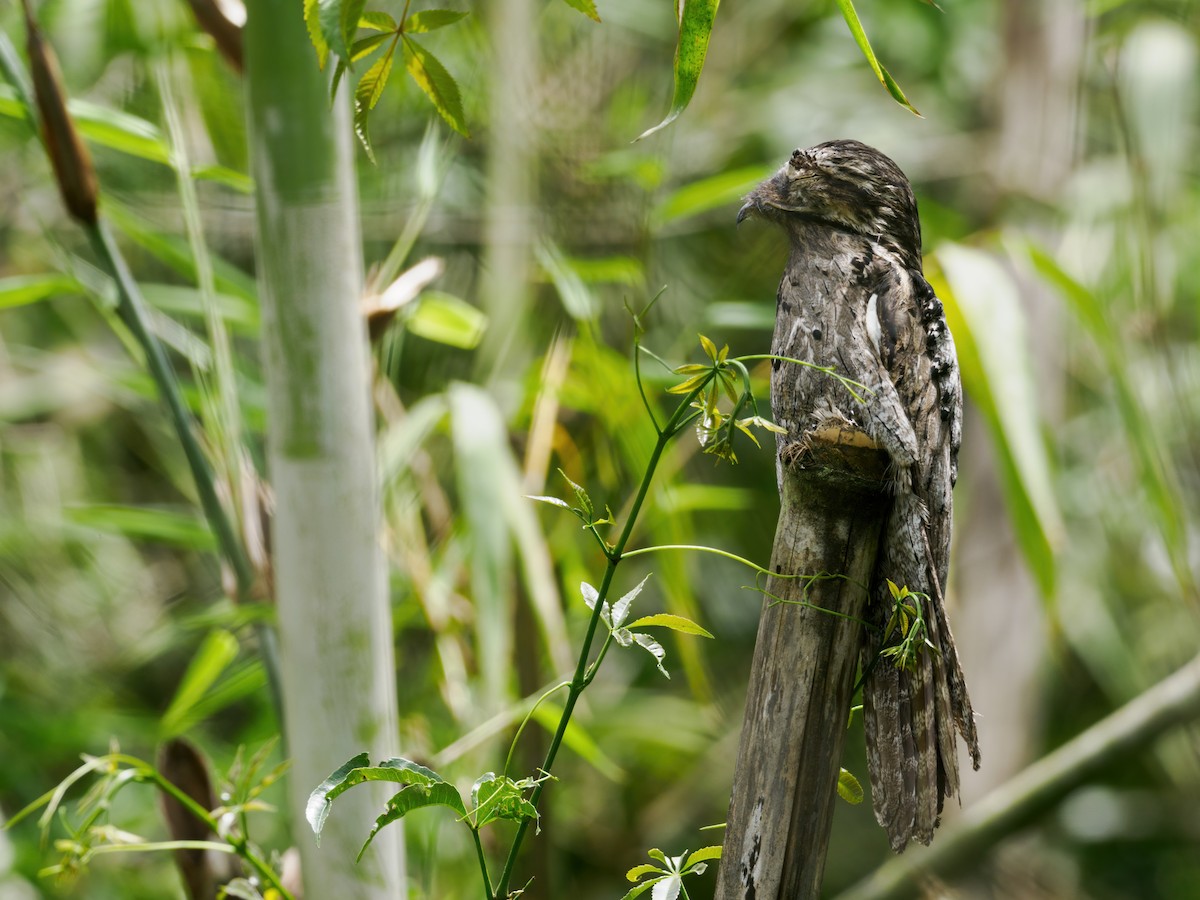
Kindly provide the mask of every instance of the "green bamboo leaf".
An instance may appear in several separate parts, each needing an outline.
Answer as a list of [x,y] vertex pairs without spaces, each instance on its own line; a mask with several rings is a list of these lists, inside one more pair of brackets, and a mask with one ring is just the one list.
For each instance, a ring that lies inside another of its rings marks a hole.
[[666,197],[655,211],[656,218],[664,223],[686,218],[721,207],[738,200],[760,183],[774,171],[773,167],[761,166],[751,166],[730,171],[684,185]]
[[394,46],[370,67],[360,80],[356,88],[354,98],[355,107],[354,128],[370,160],[374,163],[375,159],[368,132],[368,119],[370,112],[378,102],[390,76],[394,59]]
[[877,58],[871,46],[851,0],[835,0],[857,44],[876,76],[894,99],[917,116],[922,114],[910,103],[899,86]]
[[1018,541],[1044,596],[1053,596],[1056,574],[1055,549],[1063,538],[1064,530],[1053,489],[1048,451],[1042,438],[1042,423],[1038,415],[1037,394],[1017,287],[1008,271],[984,251],[943,243],[936,256],[944,277],[932,274],[930,280],[945,306],[946,317],[955,341],[964,385],[989,428],[998,457],[1002,488]]
[[680,633],[694,635],[715,639],[713,635],[701,626],[685,617],[673,614],[661,613],[643,617],[629,623],[626,627],[631,629],[649,626],[658,626],[665,627]]
[[679,34],[674,64],[674,90],[671,108],[662,122],[641,134],[636,140],[644,139],[669,125],[681,114],[691,101],[704,64],[719,0],[683,0]]
[[182,733],[182,726],[190,717],[190,713],[238,655],[239,646],[236,637],[231,633],[222,629],[211,631],[194,655],[172,700],[161,720],[161,729],[165,737],[171,737]]
[[1187,512],[1180,502],[1182,494],[1161,453],[1162,445],[1129,377],[1129,368],[1124,355],[1123,337],[1116,329],[1103,304],[1094,294],[1064,271],[1048,253],[1031,243],[1025,243],[1023,249],[1037,274],[1059,292],[1104,356],[1108,373],[1113,382],[1118,411],[1138,465],[1142,486],[1146,493],[1177,577],[1184,586],[1193,582],[1188,556]]
[[842,767],[839,772],[837,784],[837,792],[845,801],[853,805],[862,804],[864,797],[864,792],[860,783],[854,775]]
[[368,837],[356,857],[356,862],[361,861],[364,854],[382,828],[402,818],[408,813],[416,809],[432,806],[445,806],[463,815],[461,811],[464,806],[461,796],[454,786],[445,782],[438,782],[433,784],[413,784],[407,785],[389,800],[384,811],[377,819]]
[[438,9],[420,11],[414,14],[407,19],[404,26],[404,30],[407,34],[428,32],[453,24],[470,14],[465,11]]
[[33,275],[21,275],[0,279],[0,309],[32,304],[58,295],[82,293],[84,289],[75,279],[67,275],[56,273]]
[[594,0],[564,0],[569,6],[584,14],[596,22],[600,22],[601,20],[595,5]]
[[189,549],[212,549],[215,545],[212,533],[204,522],[191,513],[179,513],[171,510],[106,504],[85,505],[66,509],[66,517],[76,524],[106,532],[119,534],[132,539],[147,540]]
[[465,137],[469,137],[458,86],[454,79],[438,59],[406,35],[403,41],[406,67],[411,77],[428,97],[444,120],[455,130]]

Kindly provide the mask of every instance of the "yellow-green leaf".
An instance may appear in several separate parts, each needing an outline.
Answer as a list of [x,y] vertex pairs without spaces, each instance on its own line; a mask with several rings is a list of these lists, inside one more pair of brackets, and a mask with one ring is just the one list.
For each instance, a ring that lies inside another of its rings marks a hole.
[[594,0],[563,0],[570,6],[597,22],[601,22]]
[[839,773],[837,784],[837,792],[842,799],[853,805],[862,804],[864,797],[864,792],[860,783],[853,774],[843,768]]
[[428,97],[444,120],[455,130],[465,137],[470,137],[465,120],[460,93],[454,79],[438,59],[409,37],[404,36],[404,51],[406,67],[411,77]]
[[715,639],[713,635],[701,626],[683,616],[665,613],[661,613],[643,617],[625,625],[630,630],[640,627],[652,627],[656,626],[665,627],[677,632]]
[[418,11],[405,21],[404,31],[409,34],[426,32],[445,27],[458,21],[470,14],[465,11],[441,9]]

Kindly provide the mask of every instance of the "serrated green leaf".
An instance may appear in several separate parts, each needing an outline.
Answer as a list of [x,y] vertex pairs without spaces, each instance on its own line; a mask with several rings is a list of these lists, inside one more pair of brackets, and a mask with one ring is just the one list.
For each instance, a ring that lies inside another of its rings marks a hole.
[[470,137],[465,121],[460,93],[456,82],[439,60],[409,37],[405,36],[403,42],[406,67],[411,77],[427,96],[444,120],[455,130],[465,137]]
[[860,783],[853,774],[843,768],[839,771],[837,786],[837,792],[842,799],[853,805],[862,804],[864,797],[864,792]]
[[58,295],[83,293],[84,289],[75,279],[67,275],[56,273],[34,275],[21,275],[0,279],[0,309],[32,304]]
[[652,655],[660,672],[667,678],[670,679],[669,673],[665,668],[663,664],[665,657],[665,650],[659,642],[650,635],[642,633],[632,633],[632,640]]
[[332,45],[337,53],[344,58],[348,58],[350,54],[350,45],[352,44],[364,12],[366,0],[340,0],[340,17],[338,39],[337,43]]
[[601,20],[594,2],[594,0],[563,0],[569,6],[587,16],[594,21],[600,22]]
[[373,10],[364,12],[359,19],[358,27],[383,32],[394,32],[399,29],[399,25],[391,15],[383,11]]
[[922,114],[910,103],[899,86],[877,58],[871,46],[851,0],[835,0],[854,39],[876,76],[894,99],[917,116]]
[[422,10],[407,18],[404,27],[405,33],[424,33],[445,27],[454,23],[470,14],[465,11],[443,9]]
[[321,5],[320,0],[304,0],[304,18],[309,37],[317,53],[319,67],[323,70],[328,60],[330,49],[321,26]]
[[683,0],[678,42],[674,62],[674,91],[671,107],[666,117],[657,125],[642,133],[636,140],[644,139],[671,124],[686,108],[692,99],[704,64],[719,0]]
[[643,617],[629,623],[626,627],[632,629],[643,627],[665,627],[680,633],[705,637],[711,639],[715,639],[713,635],[701,626],[685,617],[666,613],[661,613]]
[[[382,44],[395,38],[393,33],[376,33],[355,41],[351,48],[351,61],[356,62],[369,55]],[[336,94],[336,74],[335,83],[331,90],[331,96]],[[339,59],[339,67],[345,68],[345,63]]]
[[362,77],[355,90],[354,101],[355,105],[354,122],[355,131],[369,159],[374,163],[375,159],[368,132],[368,120],[370,112],[380,98],[390,76],[394,60],[394,44],[386,53],[376,60]]
[[352,771],[363,766],[369,765],[369,757],[367,753],[362,753],[353,757],[336,770],[311,792],[306,807],[306,819],[314,832],[316,842],[319,846],[321,832],[331,807],[331,802],[326,795],[345,780],[347,775]]
[[484,333],[488,320],[485,314],[460,298],[438,291],[428,290],[422,293],[418,301],[405,318],[405,326],[408,331],[425,339],[462,349],[471,349],[477,346]]
[[461,817],[464,806],[461,796],[454,786],[444,781],[431,784],[413,784],[407,785],[389,800],[383,813],[377,818],[373,827],[356,858],[356,862],[360,861],[376,835],[386,826],[402,818],[413,810],[433,806],[444,806],[456,811]]
[[529,819],[537,819],[538,815],[535,807],[524,797],[522,787],[506,776],[497,777],[492,773],[488,773],[476,780],[471,792],[476,829],[481,828],[492,821],[507,820],[519,822]]

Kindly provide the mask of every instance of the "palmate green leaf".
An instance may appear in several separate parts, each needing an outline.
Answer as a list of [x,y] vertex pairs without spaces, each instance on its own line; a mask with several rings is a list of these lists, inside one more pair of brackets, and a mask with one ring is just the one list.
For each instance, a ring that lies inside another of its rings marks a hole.
[[378,833],[386,826],[402,818],[413,810],[433,806],[445,806],[463,815],[461,811],[464,806],[461,796],[454,786],[445,782],[438,782],[431,784],[413,784],[407,785],[389,800],[384,811],[376,820],[372,829],[357,855],[356,862],[360,861]]
[[945,306],[947,320],[955,339],[964,385],[988,426],[998,458],[1001,483],[1018,542],[1044,596],[1053,596],[1056,573],[1055,550],[1065,534],[1052,484],[1049,455],[1043,438],[1034,378],[1018,291],[1010,273],[984,251],[943,243],[936,256],[943,276],[931,272],[930,280]]
[[530,801],[523,796],[524,787],[506,776],[498,776],[490,772],[480,777],[472,787],[471,796],[474,808],[472,814],[475,820],[474,828],[479,829],[493,821],[504,820],[519,822],[529,819],[538,819],[537,811]]
[[688,618],[673,614],[661,613],[643,617],[629,623],[626,627],[630,629],[651,626],[665,627],[679,633],[699,636],[711,639],[715,639],[714,635]]
[[404,30],[408,34],[428,32],[448,26],[466,17],[469,13],[465,11],[441,9],[419,11],[411,16],[405,21]]
[[596,22],[600,22],[601,20],[594,2],[594,0],[563,0],[569,6],[584,14]]
[[361,16],[358,24],[360,28],[365,28],[376,31],[385,32],[396,32],[399,27],[395,19],[388,13],[376,10],[364,12]]
[[440,61],[412,39],[404,35],[403,46],[406,67],[411,77],[428,97],[444,120],[465,138],[470,136],[465,120],[460,93],[456,82]]
[[355,109],[354,118],[354,129],[369,159],[374,163],[375,159],[368,132],[368,119],[370,112],[381,97],[392,70],[394,59],[394,45],[374,63],[361,78],[356,88],[354,98]]
[[876,76],[894,99],[917,116],[922,114],[910,103],[899,86],[877,58],[871,46],[851,0],[835,0],[852,35]]
[[636,140],[641,140],[663,129],[677,119],[691,101],[703,68],[719,0],[683,0],[679,28],[679,36],[674,63],[674,89],[671,107],[666,117],[657,125],[642,133]]
[[862,804],[864,797],[864,792],[860,783],[852,773],[843,768],[839,772],[837,784],[837,792],[842,799],[853,805]]

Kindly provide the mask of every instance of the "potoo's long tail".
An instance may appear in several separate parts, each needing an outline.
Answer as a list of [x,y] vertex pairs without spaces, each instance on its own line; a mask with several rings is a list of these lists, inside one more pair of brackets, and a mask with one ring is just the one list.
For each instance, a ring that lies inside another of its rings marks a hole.
[[[955,731],[966,741],[975,769],[980,765],[980,750],[965,682],[944,609],[938,566],[933,565],[927,540],[925,512],[919,499],[904,491],[895,498],[877,570],[887,576],[872,588],[870,614],[874,628],[866,630],[861,663],[866,676],[863,689],[863,710],[869,771],[876,819],[888,833],[892,849],[900,853],[912,839],[929,845],[946,798],[960,790]],[[886,580],[913,593],[897,600]]]

